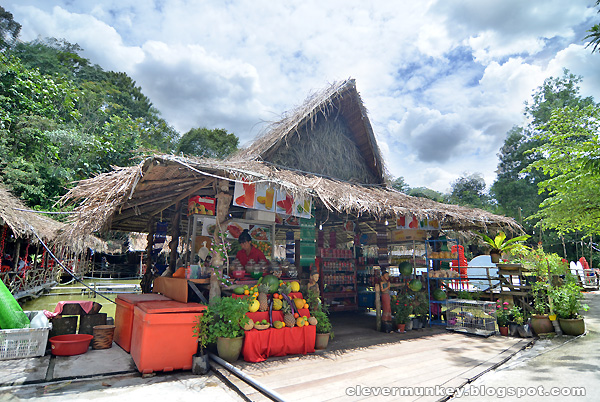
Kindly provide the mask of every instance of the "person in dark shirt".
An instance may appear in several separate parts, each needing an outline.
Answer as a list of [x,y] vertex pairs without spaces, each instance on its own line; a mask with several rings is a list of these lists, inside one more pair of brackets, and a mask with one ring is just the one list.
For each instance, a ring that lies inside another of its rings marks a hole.
[[262,251],[255,247],[251,243],[252,239],[247,229],[245,229],[238,238],[238,241],[242,249],[236,254],[236,257],[244,267],[247,265],[248,261],[253,260],[257,263],[261,260],[268,262]]

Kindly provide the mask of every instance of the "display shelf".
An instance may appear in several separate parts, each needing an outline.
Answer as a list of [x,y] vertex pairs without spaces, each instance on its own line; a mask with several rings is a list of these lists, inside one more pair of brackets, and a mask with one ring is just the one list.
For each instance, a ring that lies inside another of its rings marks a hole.
[[[320,258],[319,265],[321,294],[330,311],[354,310],[358,309],[357,275],[356,262],[352,255],[351,250],[321,249],[320,254],[324,256]],[[342,303],[335,303],[336,299],[343,299]],[[335,291],[326,291],[330,289]]]
[[[432,294],[435,289],[440,288],[439,284],[448,281],[457,281],[461,279],[460,277],[431,277],[430,273],[433,269],[435,265],[447,262],[457,261],[460,268],[460,256],[458,250],[458,240],[442,237],[444,238],[426,240],[426,245],[427,279],[427,290],[429,302],[429,316],[432,317],[432,312],[431,305],[447,305],[447,300],[440,301],[432,299]],[[434,320],[430,318],[429,325],[447,325],[447,321]],[[456,246],[456,251],[454,254],[451,250],[453,246]],[[440,253],[446,254],[441,258]]]

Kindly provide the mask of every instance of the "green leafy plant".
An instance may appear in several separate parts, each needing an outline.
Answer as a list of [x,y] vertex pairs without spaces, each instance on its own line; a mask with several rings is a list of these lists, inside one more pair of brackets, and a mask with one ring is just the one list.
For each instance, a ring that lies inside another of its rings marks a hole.
[[491,247],[490,253],[494,253],[501,254],[509,251],[516,248],[519,249],[527,247],[519,243],[526,240],[531,236],[527,235],[518,236],[508,240],[506,239],[506,235],[502,230],[494,237],[496,238],[492,239],[488,236],[484,234],[480,234],[480,236],[487,245]]
[[205,313],[201,316],[196,316],[196,320],[193,329],[193,336],[197,338],[198,342],[198,346],[197,355],[202,356],[206,347],[208,343],[209,337],[210,326],[212,322],[212,316]]
[[548,288],[547,282],[541,282],[537,282],[532,285],[533,303],[533,308],[535,313],[539,315],[549,314]]
[[401,294],[393,298],[392,303],[392,308],[394,315],[396,324],[406,324],[410,320],[410,316],[413,312],[413,306],[411,305],[411,301],[405,294]]
[[508,305],[510,304],[507,302],[502,302],[499,298],[496,302],[496,316],[497,322],[499,327],[504,327],[508,325],[509,321],[509,317],[510,311]]
[[324,311],[318,310],[311,313],[311,315],[317,319],[316,332],[320,334],[332,333],[332,325],[327,314]]
[[509,317],[510,321],[511,321],[518,325],[523,325],[524,319],[524,314],[522,309],[518,306],[514,305],[509,310]]
[[417,317],[421,317],[426,316],[429,312],[429,303],[427,294],[423,290],[418,292],[412,292],[412,297],[409,293],[409,298],[411,298],[412,313]]
[[582,304],[581,300],[583,297],[581,293],[581,288],[573,280],[561,286],[551,287],[548,294],[552,297],[554,311],[559,318],[568,319],[572,319],[579,318],[579,312],[582,310],[587,311],[589,308],[587,304]]
[[243,327],[249,320],[246,314],[249,310],[250,298],[243,298],[223,297],[213,299],[210,306],[205,310],[203,318],[207,317],[205,323],[203,319],[200,324],[208,326],[208,336],[206,340],[209,343],[214,343],[218,337],[233,338],[242,336],[244,332]]

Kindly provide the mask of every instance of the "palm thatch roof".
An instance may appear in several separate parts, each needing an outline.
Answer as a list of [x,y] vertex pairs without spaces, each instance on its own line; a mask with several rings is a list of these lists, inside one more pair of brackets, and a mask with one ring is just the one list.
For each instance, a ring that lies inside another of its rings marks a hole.
[[267,182],[298,195],[312,196],[318,211],[325,211],[372,219],[385,219],[410,214],[420,219],[437,219],[443,227],[459,230],[484,230],[488,227],[499,228],[512,232],[521,230],[517,222],[510,218],[493,214],[483,210],[439,203],[428,199],[409,196],[383,186],[367,186],[277,167],[265,162],[252,159],[244,160],[239,159],[223,161],[213,159],[189,158],[171,155],[155,155],[147,158],[136,166],[118,169],[80,182],[64,196],[62,202],[77,204],[69,236],[78,236],[82,234],[110,230],[146,232],[152,217],[157,218],[162,215],[163,220],[173,215],[175,204],[191,195],[214,195],[217,178],[229,179],[232,187],[235,181]]
[[4,186],[0,184],[0,217],[2,221],[8,225],[16,237],[26,239],[33,243],[38,243],[37,235],[45,242],[53,244],[63,245],[73,251],[78,252],[85,251],[88,247],[98,250],[102,250],[104,246],[104,242],[99,239],[89,235],[72,238],[65,244],[61,244],[57,237],[69,226],[64,224],[29,211],[29,209],[16,197],[9,192]]
[[283,167],[314,173],[348,181],[366,184],[383,184],[385,180],[385,166],[376,139],[354,79],[348,79],[342,82],[334,83],[324,89],[309,96],[302,105],[284,114],[281,120],[272,124],[267,132],[258,137],[251,145],[230,157],[230,161],[262,160]]

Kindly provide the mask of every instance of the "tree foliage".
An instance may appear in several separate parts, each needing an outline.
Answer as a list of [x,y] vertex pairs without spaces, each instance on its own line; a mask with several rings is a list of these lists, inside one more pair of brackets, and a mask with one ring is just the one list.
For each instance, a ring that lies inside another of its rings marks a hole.
[[579,230],[586,234],[596,234],[600,233],[600,160],[600,107],[588,105],[582,108],[573,108],[567,107],[555,110],[549,122],[537,136],[544,142],[537,150],[545,155],[543,159],[533,162],[527,170],[536,169],[542,171],[550,177],[539,184],[541,190],[548,191],[549,197],[542,202],[540,211],[534,217],[540,219],[542,227],[559,230],[562,234]]
[[409,193],[410,189],[410,187],[403,177],[402,176],[395,179],[391,182],[391,187],[396,190],[402,193],[407,194]]
[[4,51],[11,48],[17,39],[19,35],[22,25],[15,21],[13,15],[1,6],[0,5],[0,51]]
[[[589,33],[584,39],[584,41],[589,39],[590,40],[586,46],[586,48],[590,46],[592,46],[592,53],[599,50],[600,48],[600,24],[596,24],[590,28],[587,32],[589,32]],[[600,0],[596,0],[596,6],[600,6]],[[600,9],[599,12],[600,14]]]
[[485,181],[480,173],[475,173],[471,174],[465,174],[452,183],[452,190],[448,201],[453,204],[461,205],[479,208],[489,208],[489,197],[487,194]]
[[229,133],[224,129],[193,128],[183,135],[179,142],[178,151],[191,156],[218,158],[223,158],[235,152],[238,148],[239,139],[233,134]]

